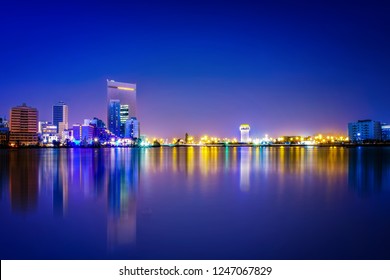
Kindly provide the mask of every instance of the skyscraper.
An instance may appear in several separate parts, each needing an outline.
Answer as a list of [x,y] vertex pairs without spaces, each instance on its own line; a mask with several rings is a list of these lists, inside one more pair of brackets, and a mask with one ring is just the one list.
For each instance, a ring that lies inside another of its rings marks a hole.
[[36,108],[29,107],[25,104],[21,104],[23,105],[12,108],[10,114],[10,144],[27,145],[36,145],[38,142],[38,112]]
[[[136,84],[125,83],[121,82],[116,82],[112,80],[107,80],[107,102],[108,112],[107,121],[110,131],[116,135],[120,137],[124,137],[125,133],[125,127],[126,121],[133,117],[137,117],[136,110]],[[119,102],[119,123],[116,122],[117,114],[117,102]],[[110,102],[115,100],[115,103]]]
[[57,134],[58,132],[61,137],[63,131],[66,129],[68,129],[68,107],[64,102],[60,101],[59,103],[53,106],[53,125],[57,126]]
[[121,101],[112,99],[109,101],[108,108],[108,128],[110,132],[119,137],[120,135],[120,102]]

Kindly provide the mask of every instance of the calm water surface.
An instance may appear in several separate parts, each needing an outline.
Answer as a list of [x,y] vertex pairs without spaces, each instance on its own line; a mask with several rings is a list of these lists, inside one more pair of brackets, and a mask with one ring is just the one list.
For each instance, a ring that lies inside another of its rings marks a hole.
[[199,148],[104,149],[52,149],[0,150],[0,259],[390,259],[390,148],[305,148],[301,147],[231,148],[203,147]]

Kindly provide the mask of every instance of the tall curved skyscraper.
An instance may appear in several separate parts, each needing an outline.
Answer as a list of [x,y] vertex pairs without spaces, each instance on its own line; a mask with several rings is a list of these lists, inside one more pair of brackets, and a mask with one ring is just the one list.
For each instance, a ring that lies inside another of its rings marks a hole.
[[[125,83],[123,82],[118,82],[111,80],[107,80],[107,119],[108,129],[118,137],[125,137],[125,127],[126,121],[133,117],[133,118],[137,118],[136,109],[136,84]],[[118,104],[119,105],[119,117],[118,115]],[[120,121],[118,123],[118,116]]]

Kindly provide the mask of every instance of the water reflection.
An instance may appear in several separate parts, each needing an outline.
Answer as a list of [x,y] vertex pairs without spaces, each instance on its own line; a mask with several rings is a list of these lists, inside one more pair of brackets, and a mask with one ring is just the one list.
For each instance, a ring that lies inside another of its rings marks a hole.
[[[250,237],[237,241],[242,248],[250,251],[254,242],[260,244],[256,238],[263,234],[265,239],[274,237],[276,231],[269,232],[267,227],[257,226],[257,219],[267,222],[270,229],[280,226],[280,232],[289,227],[290,220],[297,224],[302,231],[318,220],[327,222],[327,228],[331,229],[335,218],[333,209],[353,208],[355,193],[378,193],[390,189],[390,148],[362,148],[358,149],[334,148],[274,147],[240,147],[224,148],[212,147],[166,148],[162,147],[153,149],[42,149],[0,150],[0,205],[4,215],[23,218],[38,217],[49,224],[47,213],[51,215],[51,233],[62,231],[70,236],[61,237],[75,247],[84,245],[76,237],[85,233],[84,242],[92,242],[83,252],[95,246],[102,246],[110,258],[150,257],[145,252],[151,253],[168,243],[177,253],[185,250],[171,244],[182,244],[188,250],[207,252],[207,243],[195,240],[211,240],[218,243],[214,236],[232,232],[220,247],[224,248],[243,231],[249,232]],[[28,229],[43,237],[42,225]],[[96,237],[91,238],[87,224],[94,224]],[[302,216],[312,214],[313,218],[306,225]],[[325,229],[319,225],[312,233],[319,234]],[[197,245],[192,248],[188,243],[189,238]],[[21,231],[15,224],[13,235]],[[97,258],[107,258],[100,251]],[[232,254],[228,257],[237,258],[241,256]],[[171,255],[175,258],[183,255]],[[23,251],[18,257],[23,258]]]
[[8,189],[9,171],[9,153],[3,150],[0,150],[0,201],[2,201],[6,195],[7,187]]
[[16,212],[28,212],[36,209],[38,200],[38,175],[40,158],[37,154],[35,150],[30,150],[26,151],[16,150],[9,153],[9,190],[12,210]]
[[111,251],[119,248],[123,249],[123,246],[128,246],[136,243],[137,208],[136,200],[139,184],[140,163],[139,150],[135,149],[130,151],[122,149],[112,150],[110,152],[110,164],[108,169],[110,170],[107,188],[109,209],[107,237],[108,239],[108,246]]
[[388,149],[383,149],[367,148],[365,149],[358,147],[349,152],[348,157],[348,180],[350,188],[360,193],[366,194],[372,192],[378,192],[385,188],[390,188],[390,154]]
[[248,191],[250,188],[250,169],[252,160],[251,157],[252,148],[243,148],[245,149],[241,150],[240,157],[240,187],[241,191]]

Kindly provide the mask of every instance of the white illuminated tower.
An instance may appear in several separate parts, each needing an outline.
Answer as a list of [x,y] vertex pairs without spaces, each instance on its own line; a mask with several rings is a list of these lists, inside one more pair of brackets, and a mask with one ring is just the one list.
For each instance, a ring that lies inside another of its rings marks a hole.
[[241,142],[244,143],[248,143],[250,140],[249,134],[250,128],[249,124],[241,124],[239,130],[240,128],[241,138]]

